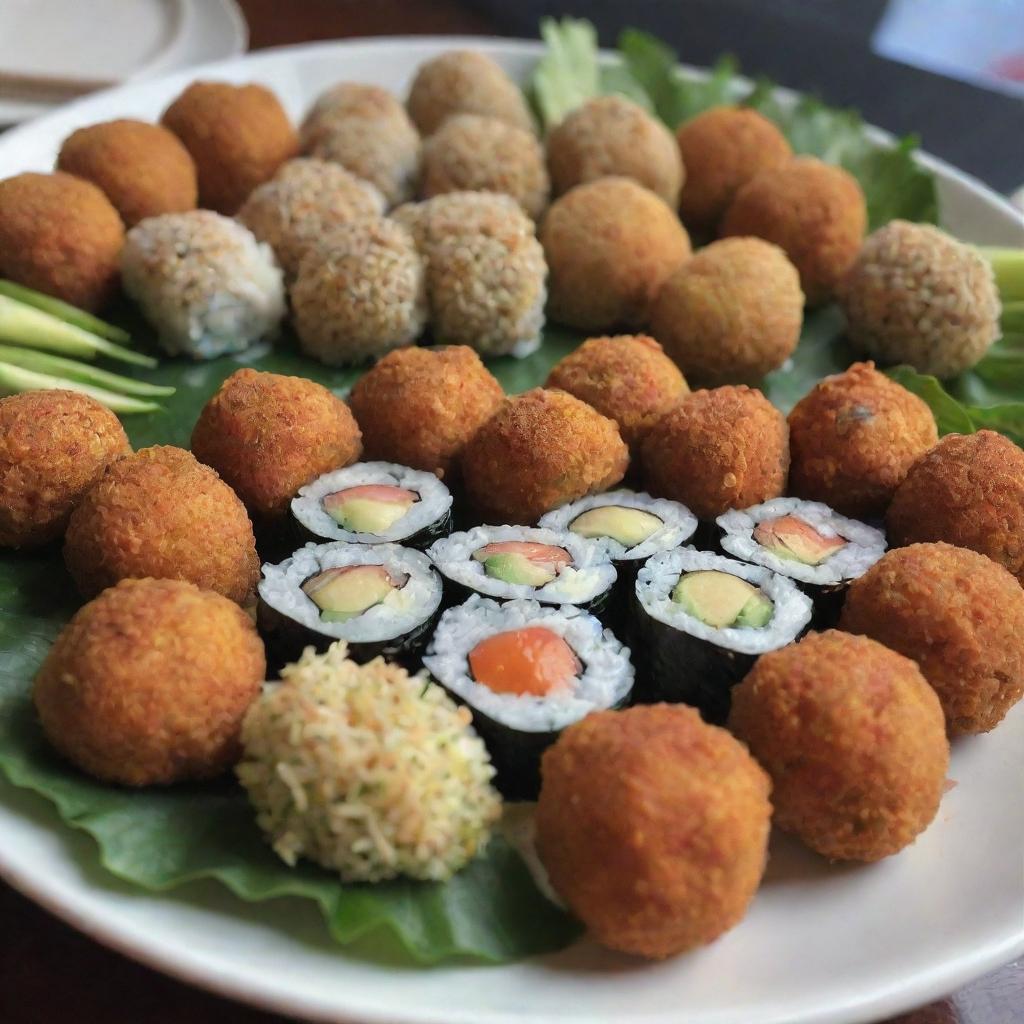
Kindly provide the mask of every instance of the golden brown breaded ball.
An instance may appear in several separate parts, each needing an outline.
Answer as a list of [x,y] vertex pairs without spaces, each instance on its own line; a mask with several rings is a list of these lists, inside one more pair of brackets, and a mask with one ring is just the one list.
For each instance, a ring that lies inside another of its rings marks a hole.
[[948,434],[913,463],[893,497],[885,520],[891,546],[942,541],[982,553],[1009,570],[1024,586],[1024,451],[1006,437],[988,429],[969,435]]
[[211,778],[224,773],[241,754],[240,730],[245,712],[258,695],[266,669],[263,645],[250,618],[228,599],[184,581],[145,578],[123,580],[80,609],[60,634],[34,680],[33,697],[44,731],[54,747],[80,769],[104,781],[137,787]]
[[164,112],[161,123],[179,137],[193,158],[197,170],[200,206],[233,216],[255,187],[270,179],[284,162],[298,153],[298,138],[295,128],[276,95],[266,87],[255,83],[236,85],[225,82],[198,81],[191,84]]
[[808,305],[817,305],[831,298],[858,256],[867,225],[866,201],[858,181],[841,167],[830,165],[811,157],[799,157],[780,165],[761,171],[740,188],[725,214],[720,233],[725,236],[755,236],[780,245],[798,270]]
[[160,125],[126,119],[102,123],[79,129],[64,140],[57,161],[57,169],[93,182],[104,192],[129,228],[147,217],[195,209],[198,199],[196,167],[188,151],[176,135]]
[[872,362],[853,364],[847,371],[822,379],[792,410],[789,416],[791,456],[790,492],[797,497],[824,502],[843,514],[856,518],[873,518],[882,516],[914,461],[936,443],[938,436],[934,416],[925,402],[875,369]]
[[520,89],[493,59],[476,51],[450,51],[421,65],[412,83],[407,101],[407,110],[423,137],[433,134],[449,116],[462,113],[471,113],[492,117],[528,131],[534,131],[533,119]]
[[262,520],[286,515],[290,501],[300,488],[322,474],[350,465],[361,457],[362,445],[360,430],[348,406],[325,387],[308,379],[242,368],[230,375],[204,406],[192,432],[191,449],[197,460],[214,469],[242,500],[253,517]]
[[642,476],[650,493],[682,502],[701,519],[712,520],[730,509],[750,507],[785,493],[789,459],[788,431],[785,418],[761,392],[742,385],[693,392],[655,423],[641,443]]
[[677,129],[676,139],[687,173],[680,200],[680,212],[685,223],[693,229],[707,231],[715,228],[739,189],[760,171],[778,166],[791,158],[792,150],[784,135],[772,122],[755,110],[741,107],[723,106],[710,109],[681,124]]
[[466,491],[473,505],[489,522],[533,524],[544,512],[585,495],[605,490],[622,480],[629,463],[628,451],[615,422],[564,391],[536,388],[510,398],[476,433],[463,448],[462,469]]
[[64,560],[82,595],[88,599],[122,579],[148,577],[185,580],[244,604],[252,595],[259,576],[260,563],[256,551],[252,525],[239,498],[214,470],[198,462],[190,452],[171,446],[153,446],[115,460],[89,490],[71,516],[65,538]]
[[802,327],[804,299],[798,273],[781,248],[757,238],[730,238],[711,243],[685,262],[664,283],[652,305],[650,328],[671,357],[691,380],[708,385],[756,381],[785,362],[797,347]]
[[650,305],[665,281],[691,254],[689,237],[674,211],[652,192],[624,177],[607,177],[575,187],[552,204],[539,230],[550,273],[549,313],[553,320],[584,330],[598,331],[643,325],[648,319]]
[[685,176],[684,162],[672,134],[665,125],[633,101],[622,96],[611,95],[590,99],[572,111],[550,131],[547,140],[547,157],[554,195],[560,195],[577,185],[611,175],[629,178],[654,192],[673,208],[677,207]]
[[560,389],[574,395],[617,423],[621,435],[634,454],[638,452],[640,442],[650,427],[689,393],[687,382],[675,364],[664,353],[657,341],[645,335],[621,335],[588,339],[551,369],[545,387]]
[[477,431],[500,407],[505,397],[501,385],[486,368],[477,353],[465,345],[428,348],[411,347],[389,353],[355,383],[349,401],[361,429],[366,458],[396,463],[435,474],[449,481],[457,476],[462,451]]
[[421,195],[425,198],[447,193],[465,191],[488,191],[511,195],[532,219],[537,220],[547,206],[550,188],[543,149],[533,133],[497,119],[473,114],[459,114],[448,119],[424,144]]
[[25,173],[0,181],[0,275],[89,311],[100,309],[114,296],[119,280],[119,254],[124,241],[124,227],[118,213],[100,189],[92,183],[60,171],[48,174]]
[[896,853],[911,843],[934,820],[943,791],[950,755],[939,699],[914,662],[868,638],[830,630],[761,656],[745,679],[733,689],[729,727],[771,776],[775,825],[798,836],[815,851],[831,859],[874,861]]
[[0,546],[18,548],[39,546],[62,537],[73,509],[111,461],[131,451],[127,436],[116,415],[91,397],[64,389],[29,392],[0,399]]
[[863,576],[849,586],[839,626],[850,633],[864,634],[915,661],[943,704],[949,735],[991,731],[1024,695],[1024,590],[1012,574],[982,554],[945,543],[916,544],[890,551]]
[[539,854],[556,891],[602,944],[614,950],[658,959],[676,955],[710,942],[741,921],[759,885],[765,868],[771,811],[769,778],[741,744],[721,728],[705,724],[695,709],[681,705],[660,704],[593,713],[566,729],[542,758],[542,785],[536,815]]

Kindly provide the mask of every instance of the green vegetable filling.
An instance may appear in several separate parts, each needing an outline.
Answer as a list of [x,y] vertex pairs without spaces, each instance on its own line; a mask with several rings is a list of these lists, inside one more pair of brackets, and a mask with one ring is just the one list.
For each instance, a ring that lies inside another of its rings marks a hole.
[[680,605],[681,609],[712,628],[763,628],[771,621],[774,609],[772,601],[759,590],[743,579],[719,570],[699,570],[682,575],[672,593],[672,601]]

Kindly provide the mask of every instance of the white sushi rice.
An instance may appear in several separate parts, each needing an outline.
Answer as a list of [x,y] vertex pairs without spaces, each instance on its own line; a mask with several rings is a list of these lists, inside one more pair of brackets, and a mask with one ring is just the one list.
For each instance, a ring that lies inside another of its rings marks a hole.
[[[264,564],[258,590],[260,597],[270,608],[317,633],[352,643],[373,643],[393,639],[417,628],[437,610],[442,596],[441,579],[426,556],[419,552],[391,544],[367,545],[334,542],[325,544],[308,544],[279,564]],[[380,603],[346,622],[326,622],[321,619],[321,609],[300,589],[306,580],[328,569],[360,565],[381,565],[393,576],[404,574],[409,578],[403,587],[394,590]]]
[[[533,599],[550,604],[585,604],[609,590],[616,580],[616,570],[602,549],[594,543],[565,531],[513,526],[480,526],[465,532],[460,532],[435,541],[427,553],[439,570],[449,579],[477,592],[504,600],[515,599]],[[487,544],[518,540],[564,548],[573,558],[572,564],[563,567],[553,581],[541,587],[510,583],[488,576],[483,563],[473,558],[473,553]]]
[[[466,704],[497,722],[521,732],[535,733],[561,730],[592,711],[613,707],[625,698],[633,685],[634,671],[628,651],[597,618],[572,605],[553,609],[531,600],[515,600],[503,604],[474,594],[464,603],[443,613],[423,663],[432,676]],[[545,627],[563,638],[574,651],[583,668],[569,692],[544,696],[499,694],[473,679],[468,655],[478,644],[494,635],[528,627]]]
[[[795,640],[812,618],[812,601],[791,580],[764,567],[748,564],[688,547],[653,555],[639,572],[636,584],[636,595],[644,611],[659,622],[716,645],[738,653],[758,655],[777,649]],[[763,628],[737,627],[715,628],[688,613],[670,597],[681,575],[687,573],[707,570],[724,572],[745,580],[759,589],[773,604],[772,620]]]
[[642,543],[629,548],[612,537],[593,538],[591,542],[603,548],[612,560],[645,560],[655,553],[675,548],[689,540],[697,528],[697,518],[687,507],[675,501],[653,497],[645,492],[636,492],[626,488],[587,496],[546,513],[539,521],[539,526],[554,530],[569,530],[570,524],[579,516],[595,508],[610,506],[619,506],[647,512],[659,518],[663,525]]
[[[325,539],[364,544],[375,544],[383,542],[398,543],[424,530],[447,513],[452,505],[452,497],[448,489],[434,474],[415,470],[401,465],[377,461],[367,461],[325,474],[300,489],[290,506],[293,516],[312,533]],[[343,529],[323,508],[323,499],[336,492],[362,485],[389,485],[413,491],[420,497],[389,529],[378,534],[353,532]]]
[[[882,531],[865,523],[842,516],[823,503],[806,501],[795,498],[779,498],[742,510],[732,510],[717,518],[716,523],[725,533],[721,540],[722,547],[735,557],[764,566],[778,573],[804,583],[822,586],[833,585],[858,578],[880,559],[886,550],[886,538]],[[839,537],[849,542],[818,566],[808,565],[795,560],[780,558],[760,545],[752,536],[759,523],[792,515],[802,520],[826,538]]]

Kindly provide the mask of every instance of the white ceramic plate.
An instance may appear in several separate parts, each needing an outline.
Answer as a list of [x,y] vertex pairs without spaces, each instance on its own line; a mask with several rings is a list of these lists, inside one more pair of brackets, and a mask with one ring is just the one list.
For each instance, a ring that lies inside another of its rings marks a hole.
[[[877,1019],[939,996],[1024,952],[1024,778],[1024,709],[1021,705],[993,734],[956,743],[950,772],[956,786],[945,796],[938,819],[910,850],[875,866],[830,866],[785,837],[775,837],[767,878],[743,924],[707,949],[663,963],[645,964],[608,954],[586,942],[555,956],[499,967],[401,968],[348,957],[330,942],[312,909],[287,899],[259,905],[243,904],[209,883],[159,897],[141,894],[102,874],[91,841],[61,826],[48,804],[6,785],[0,786],[0,871],[15,886],[101,942],[176,976],[242,1000],[293,1015],[333,1021],[399,1024],[606,1024],[850,1024]],[[403,92],[417,64],[459,44],[488,51],[519,77],[526,73],[539,51],[532,43],[421,38],[284,49],[149,81],[86,99],[0,139],[0,175],[50,167],[60,142],[75,127],[116,116],[154,118],[197,73],[238,81],[258,80],[274,88],[297,117],[320,90],[342,78],[372,82]],[[1003,199],[941,162],[927,160],[939,178],[944,223],[963,238],[993,244],[1024,245],[1024,222]],[[60,964],[53,964],[53,982],[59,984]]]

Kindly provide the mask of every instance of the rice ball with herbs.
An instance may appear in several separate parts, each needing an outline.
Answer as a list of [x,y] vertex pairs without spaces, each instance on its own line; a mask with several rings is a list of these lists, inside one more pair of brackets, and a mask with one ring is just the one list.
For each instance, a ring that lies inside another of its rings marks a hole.
[[338,642],[320,656],[308,648],[298,663],[284,667],[280,684],[270,684],[248,713],[242,729],[244,756],[235,770],[276,853],[291,866],[303,857],[337,872],[345,882],[374,882],[401,876],[437,882],[451,877],[483,849],[501,813],[501,800],[491,783],[495,773],[484,745],[472,729],[469,709],[456,705],[439,687],[379,658],[362,667],[347,659],[345,642]]
[[157,332],[160,344],[170,355],[184,354],[200,360],[246,349],[259,340],[276,337],[286,308],[282,274],[268,245],[257,241],[250,231],[232,219],[205,209],[150,218],[141,222],[128,233],[120,258],[123,284],[128,295],[138,303],[144,315]]
[[427,312],[426,276],[424,262],[409,233],[392,219],[356,221],[335,230],[308,251],[300,262],[298,275],[290,293],[295,327],[303,351],[330,365],[356,364],[414,343],[426,326]]

